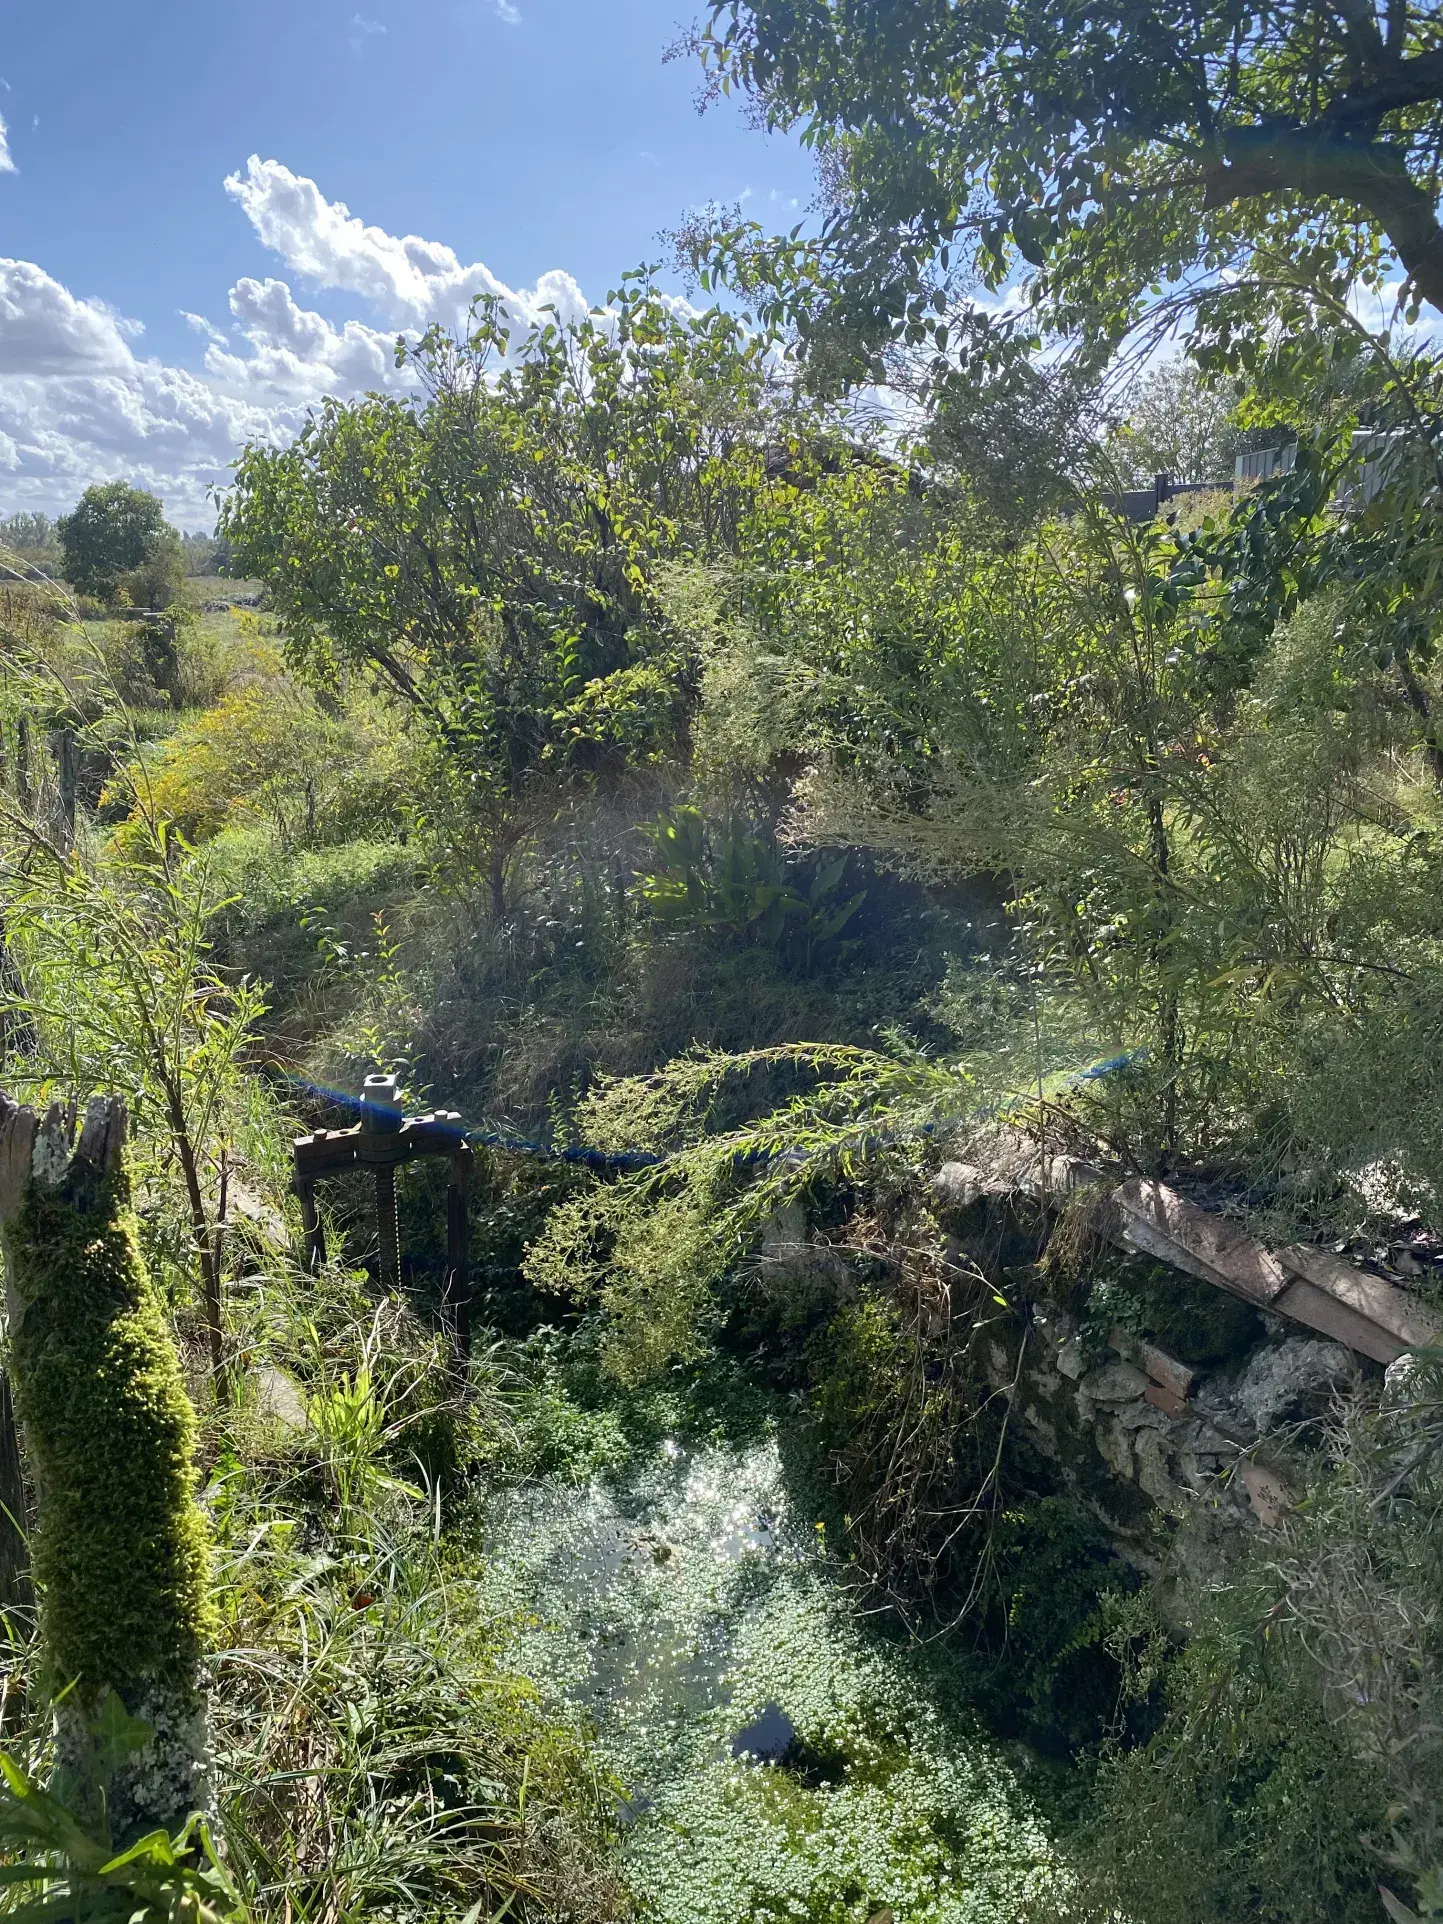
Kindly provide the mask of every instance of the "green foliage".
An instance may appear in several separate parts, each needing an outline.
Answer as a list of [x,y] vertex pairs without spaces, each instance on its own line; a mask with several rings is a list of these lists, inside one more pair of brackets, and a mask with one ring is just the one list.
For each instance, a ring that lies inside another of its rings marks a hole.
[[[672,1360],[697,1357],[716,1315],[716,1291],[723,1278],[752,1255],[763,1225],[775,1211],[816,1186],[835,1182],[864,1183],[886,1164],[888,1142],[920,1139],[939,1111],[965,1102],[968,1081],[962,1070],[842,1045],[760,1049],[735,1056],[698,1050],[655,1076],[605,1083],[580,1106],[585,1138],[600,1148],[664,1152],[662,1162],[581,1193],[558,1206],[526,1256],[525,1273],[538,1287],[600,1305],[606,1314],[608,1359],[622,1381],[642,1381]],[[794,1079],[804,1089],[751,1121],[734,1119],[754,1077],[764,1100],[772,1078]]]
[[714,0],[697,43],[716,86],[748,90],[770,126],[802,128],[822,159],[828,216],[819,242],[806,248],[795,235],[766,245],[758,229],[724,236],[719,258],[812,340],[859,361],[891,337],[944,354],[961,327],[945,299],[970,272],[996,288],[1018,264],[1032,269],[1055,318],[1070,329],[1107,335],[1127,322],[1153,289],[1246,273],[1259,254],[1281,255],[1378,282],[1396,260],[1423,299],[1443,301],[1443,242],[1430,185],[1443,118],[1443,85],[1431,55],[1436,21],[1426,7],[1388,19],[1285,3],[1264,18],[1241,19],[1224,7],[1117,4],[1083,17],[1064,5],[1009,5],[961,14],[945,0],[915,0],[890,10],[794,5],[791,0]]
[[[514,1599],[491,1600],[477,1554],[476,1520],[449,1479],[426,1481],[416,1457],[448,1429],[482,1461],[498,1461],[517,1430],[516,1386],[479,1354],[464,1393],[441,1361],[437,1335],[401,1303],[375,1304],[363,1276],[334,1266],[313,1277],[280,1257],[238,1307],[238,1339],[253,1360],[245,1398],[211,1432],[214,1466],[207,1499],[214,1522],[220,1687],[212,1701],[218,1819],[230,1866],[260,1916],[421,1917],[503,1914],[532,1922],[560,1915],[598,1924],[621,1915],[623,1903],[606,1856],[612,1791],[573,1720],[547,1707],[508,1656]],[[267,1404],[263,1370],[295,1385],[304,1411],[288,1416]]]
[[107,601],[122,599],[133,605],[164,607],[177,597],[184,574],[179,536],[164,522],[162,504],[157,497],[120,481],[88,487],[75,510],[55,524],[66,578],[78,592]]
[[702,1755],[664,1792],[630,1839],[624,1860],[650,1914],[666,1924],[715,1924],[738,1916],[828,1924],[857,1924],[884,1909],[922,1924],[992,1924],[1066,1895],[1066,1880],[1051,1860],[1044,1830],[1012,1772],[971,1727],[940,1717],[903,1658],[864,1639],[817,1585],[796,1582],[769,1600],[746,1628],[732,1662],[730,1728],[770,1703],[784,1706],[799,1735],[798,1756],[776,1767]]
[[1164,361],[1137,381],[1124,397],[1119,411],[1124,415],[1107,443],[1107,452],[1117,466],[1119,480],[1127,487],[1150,487],[1160,472],[1178,481],[1231,483],[1235,456],[1242,444],[1242,435],[1232,418],[1241,397],[1238,383],[1210,381],[1184,359]]
[[1116,1904],[1147,1924],[1174,1916],[1180,1905],[1201,1924],[1223,1924],[1245,1914],[1285,1924],[1299,1917],[1340,1921],[1366,1915],[1374,1896],[1375,1873],[1365,1838],[1384,1829],[1388,1804],[1383,1784],[1350,1750],[1288,1657],[1270,1647],[1265,1612],[1245,1585],[1219,1592],[1166,1680],[1168,1715],[1153,1742],[1116,1759],[1103,1775],[1095,1873],[1103,1888],[1095,1915],[1108,1916]]
[[1083,1328],[1104,1349],[1107,1330],[1116,1323],[1156,1343],[1166,1352],[1195,1367],[1206,1367],[1246,1353],[1262,1331],[1256,1311],[1247,1303],[1159,1264],[1134,1264],[1105,1271],[1091,1280]]
[[692,931],[715,930],[741,942],[754,942],[784,954],[805,972],[815,964],[836,959],[852,945],[838,939],[863,904],[865,890],[843,899],[848,856],[787,861],[764,829],[737,816],[712,830],[699,810],[677,806],[661,817],[648,831],[655,866],[639,875],[640,894],[649,912],[661,927]]
[[353,710],[342,719],[329,714],[306,692],[278,674],[256,674],[167,736],[156,753],[121,773],[105,797],[132,803],[132,821],[117,830],[117,846],[127,851],[144,844],[150,820],[165,820],[192,844],[208,840],[226,826],[256,817],[272,826],[283,851],[296,844],[350,838],[359,830],[395,814],[406,801],[415,807],[402,754],[384,730],[384,718]]
[[17,1408],[44,1501],[33,1551],[49,1657],[59,1687],[74,1682],[90,1704],[110,1688],[131,1695],[152,1678],[189,1684],[213,1623],[206,1593],[206,1531],[193,1494],[195,1422],[159,1300],[139,1255],[123,1176],[104,1176],[77,1159],[63,1185],[52,1191],[33,1180],[4,1239],[16,1313],[11,1335]]
[[651,764],[680,745],[691,672],[657,605],[651,571],[668,556],[725,547],[760,476],[760,445],[771,417],[763,349],[721,312],[684,319],[645,286],[623,291],[614,323],[543,324],[524,342],[511,342],[501,309],[482,303],[470,338],[458,344],[436,330],[405,355],[422,377],[420,404],[378,399],[326,406],[289,449],[251,448],[221,514],[238,566],[265,578],[295,659],[322,676],[337,658],[377,668],[455,763],[498,914],[515,852],[569,789]]
[[1360,1404],[1333,1431],[1328,1458],[1307,1497],[1282,1528],[1280,1541],[1251,1543],[1224,1583],[1184,1585],[1191,1640],[1163,1665],[1164,1722],[1149,1744],[1113,1759],[1104,1772],[1083,1858],[1095,1916],[1112,1916],[1117,1906],[1146,1924],[1177,1914],[1221,1922],[1244,1914],[1280,1920],[1369,1916],[1380,1876],[1394,1903],[1436,1916],[1440,1900],[1440,1750],[1437,1719],[1436,1595],[1439,1578],[1440,1410],[1437,1358],[1418,1359],[1378,1406]]
[[173,1838],[162,1830],[151,1832],[121,1852],[90,1837],[63,1802],[34,1783],[9,1757],[0,1755],[4,1786],[0,1794],[0,1851],[18,1860],[0,1867],[0,1881],[19,1902],[8,1903],[3,1914],[21,1924],[176,1924],[220,1924],[221,1920],[246,1918],[250,1914],[234,1880],[216,1852],[208,1826],[200,1816],[191,1817]]

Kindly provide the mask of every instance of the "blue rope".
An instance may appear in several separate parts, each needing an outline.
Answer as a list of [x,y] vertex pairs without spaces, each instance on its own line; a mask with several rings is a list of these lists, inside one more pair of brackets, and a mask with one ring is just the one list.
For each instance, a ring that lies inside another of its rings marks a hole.
[[[476,1128],[464,1128],[461,1133],[466,1143],[587,1168],[595,1172],[628,1173],[661,1166],[674,1159],[672,1155],[638,1150],[611,1152],[584,1146],[557,1147],[527,1138]],[[1066,1086],[1103,1079],[1145,1058],[1146,1049],[1122,1052],[1069,1077]],[[362,1119],[368,1114],[392,1116],[359,1097],[291,1077],[298,1086],[334,1102]],[[961,1115],[923,1123],[914,1133],[925,1137],[970,1122],[983,1121],[1000,1113],[1006,1105],[999,1103]],[[739,1152],[735,1160],[741,1168],[763,1161],[806,1158],[808,1153],[795,1147],[777,1151],[760,1149]],[[860,1145],[865,1151],[896,1139],[894,1131],[863,1134]]]

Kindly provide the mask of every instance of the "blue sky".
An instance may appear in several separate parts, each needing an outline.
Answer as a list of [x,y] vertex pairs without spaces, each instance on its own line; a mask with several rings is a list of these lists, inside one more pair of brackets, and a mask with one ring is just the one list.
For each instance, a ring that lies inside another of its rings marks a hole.
[[182,526],[207,522],[206,491],[246,434],[287,434],[322,391],[353,392],[387,379],[385,343],[398,329],[454,317],[479,286],[513,289],[522,315],[541,298],[599,302],[624,268],[660,253],[657,233],[706,200],[736,201],[780,228],[801,218],[812,188],[809,163],[794,143],[759,135],[728,102],[696,115],[697,66],[661,57],[691,16],[687,0],[291,0],[232,5],[161,0],[131,7],[66,2],[24,13],[0,54],[0,102],[12,170],[0,172],[0,510],[68,507],[87,481],[121,475],[157,489]]

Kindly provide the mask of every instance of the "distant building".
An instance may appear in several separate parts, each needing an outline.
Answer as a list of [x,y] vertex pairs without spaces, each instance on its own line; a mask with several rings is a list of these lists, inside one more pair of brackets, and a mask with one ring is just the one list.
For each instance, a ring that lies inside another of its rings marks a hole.
[[[1334,494],[1334,504],[1345,509],[1365,506],[1396,476],[1411,439],[1408,433],[1398,430],[1356,430],[1351,434],[1350,466],[1357,465],[1340,479]],[[1268,480],[1294,470],[1298,444],[1293,441],[1240,454],[1235,459],[1234,487]]]

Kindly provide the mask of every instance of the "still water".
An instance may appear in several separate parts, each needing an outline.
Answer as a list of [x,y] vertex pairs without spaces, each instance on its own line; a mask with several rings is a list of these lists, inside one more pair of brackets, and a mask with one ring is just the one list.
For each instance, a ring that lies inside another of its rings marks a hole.
[[511,1494],[492,1516],[488,1580],[498,1612],[517,1614],[517,1662],[548,1698],[584,1715],[594,1729],[601,1762],[625,1785],[621,1863],[642,1915],[663,1924],[737,1924],[751,1918],[850,1924],[1010,1924],[1051,1911],[1062,1890],[1048,1837],[1013,1763],[978,1731],[941,1714],[908,1656],[877,1635],[822,1554],[817,1524],[790,1501],[775,1442],[689,1451],[670,1443],[620,1487],[545,1482]]

